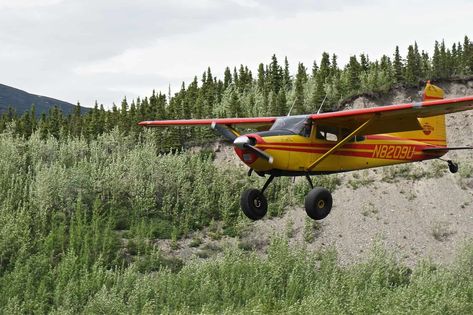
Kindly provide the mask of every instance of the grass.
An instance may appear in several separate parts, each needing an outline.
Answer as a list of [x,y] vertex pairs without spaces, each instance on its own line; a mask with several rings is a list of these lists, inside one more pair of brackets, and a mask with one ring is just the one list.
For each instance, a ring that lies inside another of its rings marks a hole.
[[304,224],[303,236],[304,240],[308,243],[312,243],[315,239],[320,233],[322,228],[322,224],[318,221],[316,221],[306,216]]
[[355,190],[361,187],[365,187],[370,185],[375,182],[375,179],[371,177],[369,172],[368,170],[364,170],[362,171],[357,171],[353,172],[351,178],[349,179],[348,180],[347,184],[354,190]]
[[362,208],[361,213],[364,217],[375,217],[379,212],[379,211],[375,206],[373,203],[370,202],[366,204],[363,204]]

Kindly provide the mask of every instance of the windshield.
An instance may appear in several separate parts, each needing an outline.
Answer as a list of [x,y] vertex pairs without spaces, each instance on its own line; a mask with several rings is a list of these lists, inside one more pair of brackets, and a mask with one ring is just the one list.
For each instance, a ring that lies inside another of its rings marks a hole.
[[294,133],[295,134],[300,134],[307,125],[309,122],[307,116],[293,116],[291,117],[280,117],[276,119],[276,120],[270,129],[271,130],[288,130]]

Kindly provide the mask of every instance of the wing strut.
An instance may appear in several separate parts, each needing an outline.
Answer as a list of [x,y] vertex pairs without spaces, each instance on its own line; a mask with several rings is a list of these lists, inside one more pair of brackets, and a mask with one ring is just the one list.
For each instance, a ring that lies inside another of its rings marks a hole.
[[336,150],[342,146],[346,143],[354,136],[358,134],[364,130],[377,116],[372,116],[372,117],[361,125],[348,135],[339,142],[329,150],[321,156],[306,168],[306,171],[310,171]]

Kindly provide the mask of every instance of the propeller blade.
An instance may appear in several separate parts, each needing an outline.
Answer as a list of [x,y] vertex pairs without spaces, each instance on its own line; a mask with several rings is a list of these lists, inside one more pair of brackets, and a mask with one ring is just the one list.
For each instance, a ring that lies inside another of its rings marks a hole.
[[224,126],[219,124],[216,124],[214,121],[211,126],[213,130],[214,130],[220,134],[222,136],[228,141],[232,143],[234,142],[237,137],[234,133]]
[[251,151],[257,155],[261,158],[262,158],[269,162],[268,163],[272,164],[273,162],[273,157],[267,153],[262,150],[255,147],[251,145],[246,143],[245,145],[244,143],[244,148],[245,148]]

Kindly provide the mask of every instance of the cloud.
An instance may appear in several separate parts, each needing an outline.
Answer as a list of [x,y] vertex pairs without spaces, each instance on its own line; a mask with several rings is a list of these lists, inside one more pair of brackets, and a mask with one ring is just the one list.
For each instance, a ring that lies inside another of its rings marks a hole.
[[144,0],[127,1],[123,0],[28,0],[10,1],[0,0],[0,41],[2,45],[0,52],[0,82],[29,90],[35,93],[91,104],[96,99],[105,103],[117,102],[125,95],[135,95],[142,91],[150,93],[153,86],[167,91],[168,82],[177,90],[182,81],[188,82],[211,65],[214,75],[221,76],[225,66],[249,65],[254,71],[259,62],[267,62],[274,52],[281,58],[287,55],[293,67],[301,60],[308,66],[325,50],[339,54],[341,65],[350,54],[366,52],[376,59],[380,53],[390,54],[397,44],[402,49],[417,39],[421,48],[430,49],[434,39],[461,40],[468,28],[468,12],[473,11],[472,5],[464,0],[455,0],[448,6],[439,1],[431,1],[427,7],[423,1],[327,0],[312,1],[264,0],[162,0],[158,1]]
[[48,6],[55,5],[62,2],[64,0],[17,0],[13,1],[9,0],[0,0],[0,9],[17,9],[34,8]]

